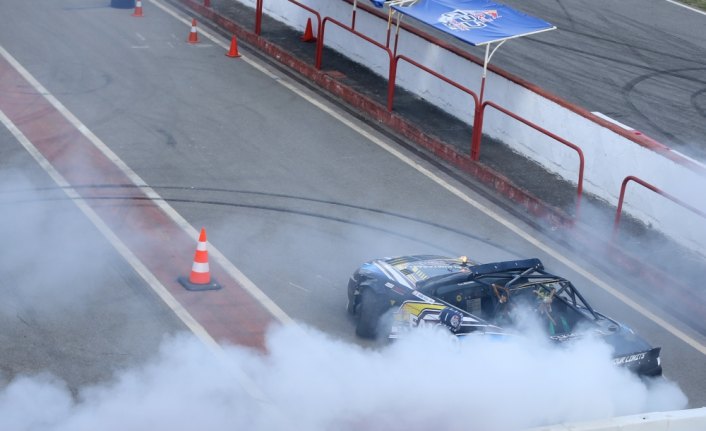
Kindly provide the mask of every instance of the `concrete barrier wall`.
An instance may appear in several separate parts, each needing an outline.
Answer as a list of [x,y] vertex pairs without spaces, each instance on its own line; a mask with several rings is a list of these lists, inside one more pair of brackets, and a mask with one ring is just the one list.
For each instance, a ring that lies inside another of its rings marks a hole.
[[668,412],[660,412],[628,416],[612,418],[604,420],[580,423],[564,424],[535,428],[525,431],[648,431],[701,431],[706,430],[706,408],[684,410]]
[[[484,97],[582,148],[586,160],[584,190],[616,206],[623,178],[631,175],[641,178],[673,196],[706,213],[706,168],[663,148],[641,145],[617,127],[578,108],[516,82],[507,75],[489,71]],[[663,232],[684,245],[706,256],[706,219],[632,182],[628,187],[624,211]],[[534,160],[566,180],[577,183],[579,162],[577,154],[572,150],[493,109],[488,108],[483,128],[484,134],[502,140],[519,153]],[[404,30],[400,30],[398,54],[403,54],[479,93],[482,69],[478,64]],[[397,84],[415,93],[460,119],[472,125],[474,105],[469,95],[410,65],[400,62]],[[326,24],[325,44],[387,78],[389,74],[389,57],[384,51],[333,25]],[[264,10],[266,14],[301,31],[312,14],[285,0],[264,0]],[[304,0],[305,4],[320,12],[322,17],[329,16],[350,26],[352,6],[344,0]],[[359,8],[356,21],[356,30],[384,44],[387,30],[386,21]],[[482,48],[469,47],[468,52],[482,56]],[[254,8],[256,0],[238,0]],[[327,68],[325,55],[322,68]]]

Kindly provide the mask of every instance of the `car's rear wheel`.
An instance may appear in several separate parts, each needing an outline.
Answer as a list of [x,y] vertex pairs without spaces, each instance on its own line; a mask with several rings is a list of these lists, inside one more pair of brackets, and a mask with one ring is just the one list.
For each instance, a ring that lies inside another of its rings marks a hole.
[[361,295],[359,309],[359,318],[356,329],[356,333],[359,337],[371,339],[377,338],[380,319],[387,307],[384,299],[375,294],[370,288],[362,290]]

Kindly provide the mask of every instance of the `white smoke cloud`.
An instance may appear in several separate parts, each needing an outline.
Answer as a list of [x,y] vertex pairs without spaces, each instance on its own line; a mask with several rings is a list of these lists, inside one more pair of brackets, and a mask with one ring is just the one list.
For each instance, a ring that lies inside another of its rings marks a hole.
[[4,300],[0,302],[0,313],[12,315],[19,310],[42,314],[80,310],[86,306],[86,298],[95,288],[85,280],[90,280],[101,273],[110,261],[105,249],[98,246],[97,236],[85,231],[87,224],[74,204],[59,187],[39,185],[31,182],[23,173],[14,170],[0,171],[0,236],[10,248],[11,258],[0,260],[0,273],[12,289],[7,289]]
[[[74,398],[62,383],[46,375],[16,378],[0,392],[0,429],[61,431],[68,430],[192,430],[197,429],[220,430],[232,429],[383,430],[438,428],[447,430],[476,429],[494,430],[517,429],[553,423],[594,419],[651,411],[685,408],[687,400],[678,387],[665,380],[645,382],[612,364],[610,347],[598,340],[588,338],[561,349],[535,337],[500,340],[479,336],[459,341],[447,332],[432,328],[421,329],[392,344],[376,348],[366,348],[334,339],[314,329],[290,326],[271,329],[267,339],[267,353],[238,347],[225,347],[222,355],[215,355],[192,336],[183,335],[165,340],[159,354],[145,365],[117,374],[111,382],[81,389]],[[261,403],[250,396],[253,387],[267,395],[268,403]],[[243,370],[249,377],[248,387],[241,384],[236,376]]]

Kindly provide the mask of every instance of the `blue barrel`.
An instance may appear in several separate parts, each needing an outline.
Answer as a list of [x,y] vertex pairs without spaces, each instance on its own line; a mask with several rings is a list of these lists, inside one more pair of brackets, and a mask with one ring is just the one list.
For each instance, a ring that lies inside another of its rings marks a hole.
[[126,9],[130,9],[135,8],[135,0],[111,0],[110,6],[114,8]]

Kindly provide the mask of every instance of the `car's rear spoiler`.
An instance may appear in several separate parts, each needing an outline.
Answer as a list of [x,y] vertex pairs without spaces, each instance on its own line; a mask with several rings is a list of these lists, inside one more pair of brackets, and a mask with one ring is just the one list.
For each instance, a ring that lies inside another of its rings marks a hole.
[[469,268],[470,272],[474,276],[490,274],[500,272],[506,272],[511,270],[515,270],[521,272],[525,271],[529,269],[540,270],[544,269],[543,265],[539,259],[535,258],[518,260],[484,264],[473,266]]

